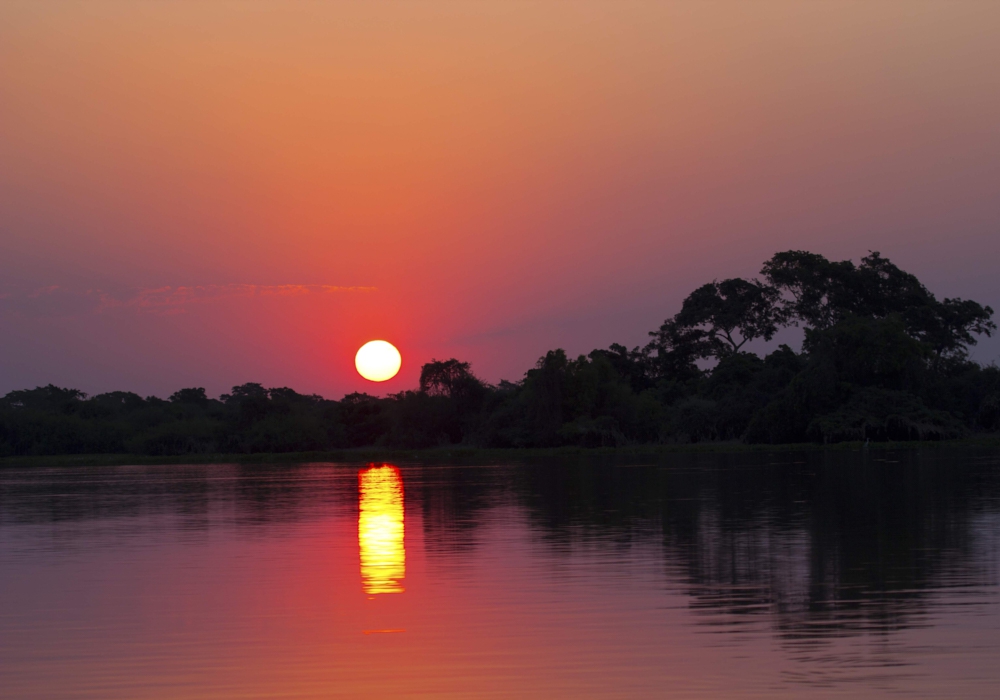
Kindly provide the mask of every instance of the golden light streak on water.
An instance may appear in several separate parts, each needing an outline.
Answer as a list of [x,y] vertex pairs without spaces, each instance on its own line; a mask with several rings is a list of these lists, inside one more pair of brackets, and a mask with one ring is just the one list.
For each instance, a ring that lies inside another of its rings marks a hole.
[[359,507],[358,534],[360,553],[360,569],[363,589],[366,594],[400,593],[404,591],[403,581],[405,577],[404,510],[403,486],[399,468],[388,465],[370,467],[359,472]]

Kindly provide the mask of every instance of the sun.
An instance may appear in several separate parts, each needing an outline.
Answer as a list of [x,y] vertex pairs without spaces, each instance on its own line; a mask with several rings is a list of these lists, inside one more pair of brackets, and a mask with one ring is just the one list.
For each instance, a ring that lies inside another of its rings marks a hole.
[[373,382],[382,382],[390,379],[398,373],[401,365],[401,356],[398,350],[389,342],[382,340],[373,340],[364,344],[358,351],[355,358],[355,363],[357,370],[362,377]]

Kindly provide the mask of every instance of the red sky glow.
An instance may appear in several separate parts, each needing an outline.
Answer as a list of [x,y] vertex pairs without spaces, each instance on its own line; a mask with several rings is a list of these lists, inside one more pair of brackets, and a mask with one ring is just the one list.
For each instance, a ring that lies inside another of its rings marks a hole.
[[[349,391],[391,392],[414,387],[421,363],[456,356],[487,380],[516,379],[550,348],[579,353],[614,343],[641,344],[695,286],[715,278],[754,275],[773,252],[796,247],[854,260],[875,249],[918,276],[939,296],[964,296],[1000,308],[995,268],[1000,250],[1000,80],[1000,6],[994,2],[484,2],[245,3],[9,2],[0,14],[0,392],[51,383],[96,392],[122,389],[164,396],[183,386],[205,386],[213,396],[249,380],[337,398]],[[372,385],[355,374],[354,352],[373,337],[389,340],[403,352],[402,372],[384,385]],[[981,343],[973,358],[986,363],[1000,357],[1000,342]]]

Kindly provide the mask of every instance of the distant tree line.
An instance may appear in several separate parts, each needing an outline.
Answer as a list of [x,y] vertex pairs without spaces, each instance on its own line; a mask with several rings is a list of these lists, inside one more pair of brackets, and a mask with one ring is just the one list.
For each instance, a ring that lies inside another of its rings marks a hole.
[[[490,385],[474,375],[468,363],[452,359],[424,364],[418,388],[381,398],[355,392],[336,401],[248,382],[213,400],[200,388],[181,389],[166,400],[116,391],[89,397],[80,391],[52,386],[10,392],[0,400],[0,455],[98,453],[173,454],[311,451],[368,446],[416,448],[458,444],[485,447],[612,446],[713,441],[776,443],[947,439],[1000,430],[1000,368],[971,361],[969,351],[978,337],[996,332],[992,309],[970,300],[937,298],[917,279],[875,251],[856,264],[802,251],[779,252],[763,265],[760,279],[727,279],[702,285],[685,299],[679,312],[654,331],[647,346],[630,348],[617,344],[572,359],[561,349],[548,351],[520,381]],[[804,328],[801,353],[783,344],[763,358],[744,349],[755,339],[772,340],[781,327]]]

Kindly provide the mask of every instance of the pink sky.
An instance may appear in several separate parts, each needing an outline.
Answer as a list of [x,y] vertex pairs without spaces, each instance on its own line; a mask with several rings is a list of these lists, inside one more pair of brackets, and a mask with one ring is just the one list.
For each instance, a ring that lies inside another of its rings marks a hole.
[[[1000,7],[996,2],[465,3],[36,3],[11,0],[0,5],[0,392],[52,382],[94,392],[120,389],[164,396],[183,386],[205,386],[212,395],[249,380],[337,398],[348,390],[395,391],[414,386],[422,362],[458,356],[487,380],[516,379],[551,347],[578,353],[615,343],[640,344],[695,286],[715,278],[753,275],[774,251],[801,247],[842,260],[878,250],[925,281],[938,296],[963,296],[1000,308],[996,269],[1000,244]],[[372,337],[393,341],[403,353],[403,372],[385,385],[371,385],[353,373],[353,352]],[[986,341],[974,353],[984,363],[1000,357],[1000,342]]]

